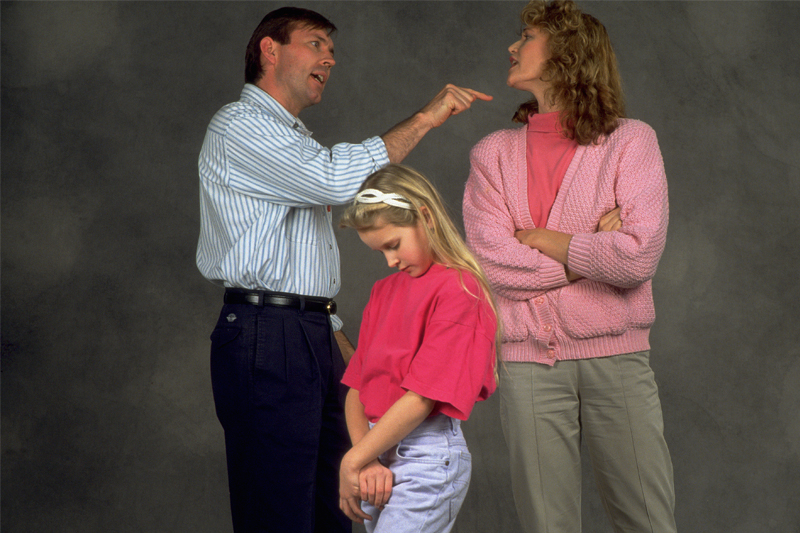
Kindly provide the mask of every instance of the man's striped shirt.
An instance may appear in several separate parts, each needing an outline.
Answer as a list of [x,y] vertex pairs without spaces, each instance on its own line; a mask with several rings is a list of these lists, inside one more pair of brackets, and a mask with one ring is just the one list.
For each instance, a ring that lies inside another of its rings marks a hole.
[[[268,94],[254,85],[246,84],[238,101],[225,106],[213,117],[207,131],[199,159],[201,228],[197,252],[197,267],[207,279],[225,286],[268,290],[333,298],[341,287],[339,253],[333,230],[330,205],[344,204],[352,200],[361,184],[368,175],[389,163],[387,151],[381,137],[373,137],[360,144],[340,143],[328,149],[316,142],[300,120],[293,116]],[[341,323],[334,316],[334,326],[338,329]]]

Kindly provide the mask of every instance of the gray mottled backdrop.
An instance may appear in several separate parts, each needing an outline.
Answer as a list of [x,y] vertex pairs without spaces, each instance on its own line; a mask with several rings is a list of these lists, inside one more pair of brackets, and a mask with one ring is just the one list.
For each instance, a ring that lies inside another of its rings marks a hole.
[[[230,532],[222,432],[214,413],[208,370],[209,334],[219,308],[221,290],[202,279],[193,264],[198,228],[197,155],[211,114],[240,94],[244,46],[263,14],[281,4],[270,2],[2,2],[2,527],[11,532]],[[668,442],[674,458],[678,525],[683,532],[763,533],[800,531],[800,289],[795,268],[800,259],[799,2],[583,2],[581,6],[607,24],[620,59],[631,115],[650,123],[659,135],[670,185],[671,220],[668,244],[654,283],[658,320],[652,335],[652,360],[662,396]],[[495,97],[430,133],[407,161],[436,180],[458,221],[470,147],[485,134],[503,127],[524,95],[506,87],[507,47],[514,39],[523,2],[363,2],[302,2],[330,17],[340,28],[335,38],[337,63],[322,103],[301,115],[323,145],[378,135],[425,104],[447,81],[478,89]],[[518,532],[496,399],[480,404],[465,427],[476,465],[469,497],[455,529],[459,532]],[[389,273],[379,256],[364,248],[353,233],[340,233],[345,286],[338,298],[349,335],[354,338],[372,281]],[[610,532],[589,474],[584,489],[584,531]]]

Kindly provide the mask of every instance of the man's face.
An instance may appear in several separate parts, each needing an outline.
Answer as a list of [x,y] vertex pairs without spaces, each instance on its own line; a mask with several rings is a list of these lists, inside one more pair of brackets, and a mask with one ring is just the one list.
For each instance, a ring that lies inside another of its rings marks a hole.
[[274,83],[279,94],[273,95],[289,112],[296,116],[304,109],[320,101],[332,67],[335,63],[333,42],[324,30],[306,27],[298,27],[292,31],[287,45],[276,43],[276,58]]

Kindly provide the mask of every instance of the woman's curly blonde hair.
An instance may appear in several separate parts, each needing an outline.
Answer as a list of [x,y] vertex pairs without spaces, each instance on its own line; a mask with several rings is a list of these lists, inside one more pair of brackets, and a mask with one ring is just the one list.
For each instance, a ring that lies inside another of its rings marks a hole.
[[[548,46],[552,57],[546,62],[543,79],[551,84],[545,97],[558,104],[561,110],[561,123],[566,135],[582,145],[599,142],[601,137],[615,131],[619,119],[625,116],[624,96],[616,58],[606,29],[595,17],[581,12],[572,0],[556,0],[549,2],[541,0],[532,0],[523,10],[520,16],[523,25],[537,27],[549,36]],[[527,123],[529,114],[538,112],[539,106],[537,100],[533,99],[522,104],[513,117],[514,122]]]

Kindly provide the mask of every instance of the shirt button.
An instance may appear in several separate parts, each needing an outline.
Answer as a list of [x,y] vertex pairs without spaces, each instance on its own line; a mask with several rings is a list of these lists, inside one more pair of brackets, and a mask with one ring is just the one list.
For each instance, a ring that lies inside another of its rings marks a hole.
[[547,357],[551,359],[555,358],[555,351],[551,349],[547,351]]
[[552,330],[552,326],[551,325],[548,325],[544,326],[544,331],[546,332],[550,332]]

